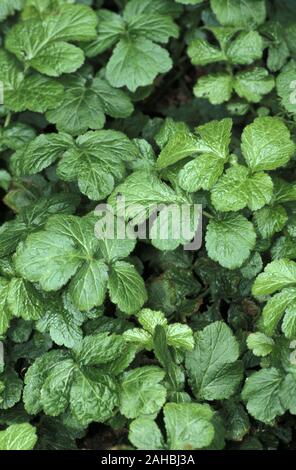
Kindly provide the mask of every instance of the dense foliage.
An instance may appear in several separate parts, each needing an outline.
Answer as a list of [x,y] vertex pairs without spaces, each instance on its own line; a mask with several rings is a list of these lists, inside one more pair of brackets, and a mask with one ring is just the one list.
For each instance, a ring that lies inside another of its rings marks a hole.
[[[4,104],[0,108],[0,184],[2,195],[0,238],[0,336],[4,349],[4,362],[0,364],[0,449],[136,448],[141,449],[290,449],[295,447],[296,411],[296,124],[296,0],[0,0],[0,79],[3,85]],[[161,238],[161,228],[169,216],[164,210],[159,213],[146,240],[99,239],[95,235],[96,205],[108,201],[119,220],[144,222],[157,204],[203,204],[203,244],[199,251],[184,250],[188,239]],[[125,197],[126,212],[116,203],[118,194]]]

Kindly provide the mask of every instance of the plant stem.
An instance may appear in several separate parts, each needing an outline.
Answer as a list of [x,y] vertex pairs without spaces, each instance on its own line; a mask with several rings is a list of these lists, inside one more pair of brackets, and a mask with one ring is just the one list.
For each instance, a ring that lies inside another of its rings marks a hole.
[[203,210],[202,213],[204,216],[210,219],[214,219],[214,216],[208,212]]
[[12,114],[10,113],[12,112],[9,112],[6,117],[5,120],[4,124],[4,128],[8,127],[11,121]]

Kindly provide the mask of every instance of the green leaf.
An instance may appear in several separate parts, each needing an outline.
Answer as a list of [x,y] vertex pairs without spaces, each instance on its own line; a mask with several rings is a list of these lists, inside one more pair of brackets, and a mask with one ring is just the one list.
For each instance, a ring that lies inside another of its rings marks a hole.
[[[113,359],[111,363],[107,365],[108,369],[112,375],[116,376],[124,372],[132,363],[135,359],[136,355],[139,351],[138,345],[133,345],[129,344],[129,345],[125,343],[123,347],[123,349],[119,349],[120,353],[120,356],[114,359]],[[109,368],[110,365],[110,370]]]
[[253,354],[257,356],[262,357],[266,356],[271,353],[272,350],[274,345],[274,341],[270,338],[264,334],[260,332],[256,332],[249,335],[247,339],[247,345],[250,350],[252,350]]
[[282,236],[277,239],[273,246],[271,250],[272,255],[272,259],[279,259],[283,258],[292,259],[296,259],[296,248],[294,240],[290,237]]
[[7,102],[8,107],[14,111],[21,111],[28,110],[41,113],[56,106],[62,98],[63,88],[57,81],[37,74],[33,74],[22,81],[17,89],[11,89]]
[[[152,12],[149,11],[135,14],[131,11],[130,2],[129,7],[125,9],[124,16],[128,23],[128,27],[129,31],[132,36],[142,36],[153,41],[161,43],[167,43],[170,37],[177,38],[179,31],[178,27],[170,16],[157,13],[154,8]],[[154,3],[151,3],[151,7],[153,8]]]
[[211,154],[203,154],[186,164],[184,166],[180,172],[178,181],[181,187],[186,191],[191,192],[195,192],[201,189],[210,190],[214,185],[223,172],[224,166],[224,161]]
[[207,450],[222,450],[225,446],[225,439],[226,429],[225,429],[223,421],[220,414],[216,413],[213,415],[212,422],[215,431],[214,438],[211,443],[206,449]]
[[108,273],[108,269],[105,263],[101,260],[91,260],[91,261],[82,265],[73,278],[70,283],[68,291],[74,304],[82,311],[86,311],[90,310],[94,307],[102,304],[104,301],[107,288]]
[[90,131],[76,139],[76,143],[69,148],[58,165],[57,172],[60,178],[66,181],[73,181],[77,180],[80,191],[91,199],[96,200],[103,199],[110,194],[114,187],[114,184],[122,179],[125,174],[125,166],[124,162],[133,160],[137,155],[137,149],[133,144],[123,133],[110,130],[103,130],[99,131]]
[[263,239],[267,239],[272,237],[275,233],[279,232],[283,229],[286,224],[288,220],[288,216],[286,211],[283,206],[277,205],[265,207],[255,212],[254,217],[254,223]]
[[131,422],[129,430],[129,439],[132,444],[137,448],[141,450],[160,450],[164,448],[163,438],[158,426],[151,418],[141,417]]
[[282,120],[276,117],[261,117],[256,119],[253,123],[245,127],[242,136],[242,151],[245,158],[252,171],[269,170],[273,170],[286,164],[295,152],[295,146],[290,137],[290,132]]
[[152,335],[154,334],[155,329],[157,325],[165,326],[166,327],[168,322],[163,312],[153,310],[146,308],[140,311],[138,315],[138,320],[144,329]]
[[292,286],[296,285],[296,263],[285,259],[276,260],[268,264],[265,268],[264,273],[259,274],[259,275],[255,281],[252,291],[253,295],[258,296],[272,294],[277,291],[283,288]]
[[1,130],[0,143],[1,148],[3,147],[15,150],[20,149],[24,146],[22,145],[29,143],[32,139],[36,137],[36,133],[35,129],[30,126],[26,124],[21,123],[17,123],[9,126]]
[[269,299],[264,308],[262,313],[263,317],[263,322],[264,332],[269,335],[273,335],[279,322],[287,308],[291,306],[295,303],[296,299],[296,288],[286,288]]
[[235,401],[230,400],[225,402],[224,401],[222,413],[223,420],[225,423],[226,434],[225,437],[230,440],[238,441],[242,441],[243,437],[249,432],[250,428],[250,423],[248,415],[245,410],[244,407]]
[[266,173],[258,173],[252,176],[249,174],[249,170],[245,167],[240,165],[234,165],[227,170],[225,174],[220,178],[211,191],[211,199],[215,209],[223,212],[234,211],[238,211],[247,206],[252,210],[255,210],[259,209],[271,200],[273,191],[273,184],[271,179]]
[[167,320],[163,312],[146,308],[141,310],[137,316],[139,322],[146,331],[136,328],[124,331],[124,337],[130,342],[140,343],[144,347],[148,349],[152,349],[152,337],[154,334],[157,326],[163,327],[165,331],[167,344],[181,350],[193,350],[194,342],[191,328],[187,325],[179,323],[168,324]]
[[209,122],[196,128],[196,131],[199,137],[199,141],[200,153],[212,154],[219,158],[223,159],[224,161],[228,158],[229,152],[229,147],[231,139],[232,119],[226,118],[219,121],[215,120]]
[[166,388],[160,383],[164,378],[164,373],[160,368],[153,366],[144,366],[146,367],[137,368],[125,373],[122,379],[120,397],[120,410],[122,414],[128,418],[136,418],[142,415],[152,415],[160,410],[166,399]]
[[33,328],[32,327],[32,322],[28,322],[20,318],[21,319],[17,319],[14,323],[14,331],[9,332],[9,334],[11,338],[14,342],[18,344],[29,341],[32,333]]
[[281,391],[281,395],[280,398],[284,407],[292,414],[295,415],[296,412],[295,401],[293,394],[293,389],[294,391],[296,383],[295,381],[295,377],[293,373],[290,373],[285,377]]
[[211,104],[216,105],[221,104],[229,100],[231,97],[233,85],[233,79],[229,74],[220,72],[221,73],[209,74],[200,78],[197,83],[194,87],[194,93],[197,98],[205,98],[209,100]]
[[69,399],[70,391],[74,373],[75,365],[72,359],[65,359],[52,367],[47,376],[41,390],[41,398],[42,406],[46,414],[53,416],[57,416],[66,410]]
[[169,0],[160,0],[156,3],[152,0],[142,0],[139,4],[138,0],[130,0],[125,7],[124,12],[124,18],[128,20],[132,18],[137,15],[146,15],[151,14],[151,10],[153,10],[153,14],[165,15],[169,15],[173,17],[179,16],[182,11],[181,6],[177,5]]
[[253,373],[246,381],[245,385],[242,392],[242,396],[247,405],[248,412],[257,419],[266,423],[271,423],[276,416],[282,415],[285,411],[281,398],[281,394],[283,386],[283,375],[275,368],[269,368],[267,369],[263,369],[258,372]]
[[[108,202],[119,216],[124,216],[127,220],[136,218],[137,222],[140,223],[147,219],[160,204],[179,204],[188,203],[188,199],[182,195],[176,194],[174,190],[160,179],[155,173],[148,173],[145,171],[136,171],[127,177],[123,183],[118,186],[109,198]],[[121,206],[121,200],[119,195],[124,197],[124,207]]]
[[84,59],[84,55],[81,49],[69,43],[71,41],[87,41],[93,39],[96,34],[97,19],[95,13],[88,7],[84,5],[61,5],[57,14],[48,15],[42,22],[35,19],[27,20],[16,25],[10,30],[6,36],[6,48],[28,67],[33,67],[38,71],[50,76],[58,76],[64,73],[70,73],[76,71],[83,63]]
[[109,277],[108,285],[111,301],[117,304],[121,310],[128,314],[131,314],[137,312],[147,300],[147,296],[144,282],[143,280],[136,270],[133,265],[122,261],[117,261],[112,266]]
[[287,228],[288,234],[292,237],[296,237],[296,218],[292,216],[290,223],[289,222]]
[[128,94],[120,90],[113,88],[107,81],[96,76],[93,81],[92,87],[96,94],[100,97],[105,114],[106,114],[114,118],[125,118],[131,115],[134,109],[133,105],[130,99]]
[[282,69],[276,80],[277,92],[281,99],[282,104],[287,111],[291,113],[296,113],[295,87],[296,61],[292,60]]
[[194,341],[191,328],[187,325],[179,323],[174,323],[169,325],[167,329],[167,337],[168,345],[172,346],[178,349],[179,348],[183,350],[192,350],[194,347]]
[[123,334],[123,336],[128,343],[133,343],[139,345],[144,348],[148,350],[152,350],[153,346],[152,341],[152,335],[146,331],[139,328],[134,328],[126,330]]
[[0,277],[0,335],[1,335],[5,334],[9,326],[10,321],[13,315],[9,309],[7,304],[7,300],[9,289],[9,282],[5,279]]
[[150,40],[139,36],[136,40],[122,39],[115,48],[112,56],[107,65],[106,72],[106,77],[110,84],[115,87],[120,87],[125,86],[131,91],[135,91],[138,87],[150,85],[158,74],[168,72],[172,66],[172,62],[167,51],[160,46],[154,43]]
[[274,184],[274,200],[279,203],[287,202],[296,200],[296,185],[292,183],[290,183],[278,177],[274,177],[276,178],[273,178]]
[[227,170],[225,174],[221,177],[212,189],[211,194],[211,200],[216,210],[224,212],[231,211],[239,211],[248,205],[248,197],[246,185],[248,180],[249,172],[247,168],[240,165],[234,165]]
[[159,170],[167,167],[189,156],[193,155],[199,151],[199,147],[198,143],[196,139],[188,129],[183,129],[172,134],[168,141],[161,151],[157,161],[156,165]]
[[291,303],[286,310],[286,311],[282,324],[281,328],[286,338],[288,338],[294,340],[296,337],[296,303]]
[[221,48],[221,50],[225,51],[226,60],[228,60],[228,58],[226,52],[232,41],[235,41],[235,37],[238,37],[238,33],[240,32],[238,28],[231,27],[227,28],[219,26],[215,20],[215,24],[212,25],[208,27],[208,30],[213,34],[215,38],[218,42]]
[[4,385],[4,389],[1,394],[0,409],[5,410],[12,408],[15,404],[19,402],[21,398],[23,383],[16,372],[12,369],[6,369],[3,374],[0,375],[0,380]]
[[167,117],[162,124],[160,128],[155,136],[155,140],[158,146],[162,149],[174,135],[174,134],[179,133],[187,135],[189,134],[189,129],[188,125],[184,122],[175,121],[172,117]]
[[[57,171],[59,176],[66,181],[73,181],[78,180],[78,184],[82,193],[86,194],[91,199],[98,200],[107,196],[112,190],[116,180],[120,180],[125,174],[124,160],[133,160],[137,154],[137,149],[132,143],[123,133],[109,130],[110,131],[99,131],[89,132],[77,138],[75,144],[71,136],[62,133],[58,134],[42,134],[31,142],[21,155],[15,154],[17,170],[18,174],[34,174],[42,170],[56,161],[59,157],[63,157],[59,163]],[[118,160],[113,160],[116,156]]]
[[268,94],[274,87],[275,84],[274,79],[271,75],[269,75],[267,70],[261,67],[257,67],[252,70],[243,71],[239,72],[235,75],[233,83],[233,87],[236,93],[242,98],[244,98],[249,102],[259,103],[262,99],[264,95]]
[[103,256],[107,263],[112,262],[128,257],[133,251],[136,245],[136,240],[127,238],[123,239],[117,238],[112,239],[104,238],[98,240],[98,245]]
[[140,86],[150,85],[159,73],[166,73],[172,66],[172,62],[167,51],[154,42],[166,43],[170,37],[178,37],[178,26],[173,22],[172,17],[179,13],[179,8],[170,2],[163,0],[156,4],[150,0],[146,0],[140,4],[136,1],[130,0],[123,10],[123,17],[105,10],[99,11],[98,38],[86,48],[87,53],[92,56],[99,54],[115,44],[119,40],[107,65],[106,72],[106,77],[111,85],[117,87],[126,86],[129,90],[134,91]]
[[120,336],[115,334],[110,334],[105,332],[88,336],[83,339],[76,351],[77,358],[79,362],[84,365],[94,365],[105,364],[114,360],[121,356],[124,352],[125,348],[125,343],[124,339]]
[[174,403],[167,403],[164,408],[164,417],[167,434],[169,448],[172,450],[181,450],[200,449],[206,447],[212,442],[214,435],[214,428],[211,420],[213,413],[210,407],[207,404],[185,403],[178,404]]
[[83,318],[80,312],[72,311],[68,310],[64,304],[57,299],[51,301],[47,308],[46,313],[36,324],[36,329],[42,333],[49,332],[50,336],[55,343],[61,346],[63,345],[71,349],[81,342],[82,338],[82,331],[80,327],[83,322]]
[[27,231],[27,227],[25,223],[20,221],[16,219],[17,220],[10,221],[3,224],[0,228],[0,242],[1,240],[0,248],[0,252],[2,257],[7,256],[14,252],[18,244],[26,235]]
[[61,157],[66,150],[73,145],[73,140],[71,136],[63,133],[58,134],[52,133],[47,134],[41,134],[29,143],[28,145],[21,154],[15,154],[12,158],[16,167],[16,171],[19,176],[36,174],[52,164],[60,157]]
[[19,245],[15,259],[15,265],[18,272],[26,279],[32,282],[39,282],[42,288],[47,291],[57,290],[67,283],[71,277],[75,274],[81,262],[81,257],[72,240],[65,236],[45,231],[29,235],[25,243]]
[[248,258],[252,249],[255,247],[256,235],[253,226],[244,216],[237,214],[228,214],[219,220],[211,219],[208,225],[206,239],[206,246],[208,254],[213,260],[218,262],[224,267],[230,269],[235,269],[242,266],[242,265]]
[[[46,50],[36,51],[32,60],[28,50],[26,51],[26,55],[20,50],[20,40],[21,34],[32,38],[33,29],[35,26],[35,22],[32,24],[21,25],[14,31],[14,37],[7,40],[6,47],[12,52],[17,55],[18,58],[42,73],[49,76],[57,77],[65,73],[70,73],[75,71],[84,63],[84,56],[82,50],[75,46],[62,41],[56,41],[50,44],[50,41],[47,37],[47,32],[40,26],[38,33],[44,42],[49,43]],[[29,47],[36,50],[36,45],[35,41],[33,43],[29,42]],[[59,61],[61,56],[63,57],[63,62]]]
[[35,361],[29,368],[26,373],[24,381],[25,385],[23,393],[23,400],[26,411],[30,414],[36,415],[38,413],[42,410],[41,395],[42,386],[51,369],[58,363],[59,363],[68,357],[65,351],[57,350],[53,350],[38,357]]
[[285,33],[285,39],[286,41],[292,56],[295,56],[295,33],[296,35],[295,23],[293,19],[292,21],[290,16],[289,18],[290,11],[291,11],[289,7],[288,19],[286,16],[286,18]]
[[88,57],[93,57],[103,52],[113,45],[119,40],[121,36],[125,31],[125,24],[123,18],[119,15],[111,11],[104,9],[102,9],[97,12],[98,19],[97,32],[98,33],[97,38],[93,41],[85,45],[84,49]]
[[81,424],[83,426],[87,426],[91,421],[103,422],[111,418],[114,414],[114,409],[118,404],[118,399],[117,395],[116,384],[112,378],[106,374],[94,369],[93,371],[76,372],[70,395],[71,411]]
[[[196,128],[197,137],[194,136],[186,127],[170,132],[166,140],[166,144],[163,148],[157,162],[157,167],[160,169],[164,168],[182,159],[197,153],[206,154],[199,157],[204,159],[214,157],[216,161],[219,158],[225,160],[228,155],[231,134],[232,120],[227,118],[220,121],[212,121],[202,126]],[[209,166],[214,166],[214,163],[208,165]],[[203,164],[207,165],[205,161]]]
[[118,405],[116,385],[113,379],[108,373],[100,371],[94,367],[84,367],[72,359],[68,352],[60,350],[53,350],[37,359],[34,363],[28,370],[25,378],[24,401],[26,410],[32,414],[36,414],[43,409],[48,414],[52,416],[57,416],[65,411],[69,407],[74,418],[79,421],[79,427],[86,427],[91,421],[102,422],[112,417],[114,408]]
[[0,188],[6,190],[4,191],[8,191],[11,181],[11,177],[9,173],[5,170],[0,170]]
[[270,202],[272,198],[273,194],[273,183],[271,177],[265,173],[261,172],[256,174],[249,178],[247,183],[248,203],[248,207],[253,211],[257,211]]
[[196,397],[200,400],[213,400],[229,398],[234,393],[242,378],[242,368],[241,363],[237,361],[239,354],[238,344],[229,327],[224,322],[214,322],[195,335],[195,347],[193,351],[188,353],[186,357],[186,367],[188,371],[191,386]]
[[5,223],[0,228],[0,251],[1,257],[6,257],[12,254],[16,249],[20,241],[24,240],[28,234],[44,226],[49,216],[57,212],[64,214],[70,214],[75,210],[80,200],[79,196],[69,193],[62,192],[51,196],[40,197],[38,203],[29,201],[30,203],[24,207],[19,215],[15,219]]
[[212,45],[207,41],[201,38],[195,38],[191,43],[188,49],[188,54],[191,60],[194,65],[206,65],[212,63],[224,61],[226,60],[226,55],[223,51]]
[[16,451],[31,450],[34,448],[37,441],[36,428],[27,423],[22,424],[13,424],[3,431],[0,431],[0,450],[5,451]]
[[180,244],[184,245],[190,242],[196,233],[200,219],[200,214],[198,208],[188,204],[180,207],[173,205],[163,207],[160,211],[156,219],[150,228],[149,235],[153,246],[160,250],[175,250]]
[[143,139],[134,139],[133,141],[137,148],[139,153],[137,160],[135,160],[128,165],[131,170],[135,171],[139,170],[143,170],[152,171],[154,167],[155,163],[155,159],[156,159],[154,151],[150,143]]
[[268,37],[268,54],[267,65],[270,71],[278,71],[282,69],[290,55],[289,47],[285,38],[285,31],[283,27],[279,22],[275,21],[271,21],[266,24],[266,27],[262,27],[262,33]]
[[246,279],[252,279],[261,271],[263,266],[263,262],[261,256],[258,252],[255,252],[254,254],[248,261],[240,270],[242,274],[242,276]]
[[72,135],[78,135],[86,132],[89,128],[94,130],[103,128],[105,121],[105,114],[115,117],[122,118],[128,117],[133,112],[133,106],[127,95],[122,91],[116,89],[109,85],[107,81],[96,77],[92,81],[89,85],[87,79],[81,76],[64,79],[65,89],[63,97],[55,108],[47,112],[46,117],[49,122],[56,124],[57,128],[60,132],[66,132]]
[[14,315],[14,316],[21,317],[25,320],[38,320],[45,311],[46,307],[45,301],[40,293],[36,290],[34,286],[27,282],[22,279],[16,278],[11,280],[8,293],[7,302],[9,309]]
[[[73,216],[56,215],[50,218],[44,231],[31,234],[24,243],[19,245],[15,258],[16,269],[24,278],[33,282],[38,282],[44,290],[51,291],[60,289],[72,278],[67,290],[75,307],[81,310],[88,310],[103,303],[107,286],[110,291],[111,300],[117,303],[122,310],[127,313],[133,313],[139,309],[146,300],[146,292],[144,283],[134,266],[123,261],[115,261],[128,255],[134,246],[134,240],[118,240],[110,241],[97,240],[94,232],[96,219],[88,216],[81,218]],[[102,258],[103,256],[109,264],[109,269]],[[95,259],[96,254],[102,259]],[[98,250],[102,246],[102,251]]]
[[[172,400],[174,395],[180,396],[183,393],[179,391],[184,389],[184,385],[185,377],[183,371],[176,363],[174,357],[173,351],[168,347],[167,342],[167,333],[165,327],[157,324],[153,337],[153,347],[155,355],[158,360],[163,367],[166,373],[166,379],[168,386],[169,391],[169,395]],[[187,394],[185,392],[186,399],[183,401],[190,401]],[[178,399],[175,401],[179,401]]]
[[10,110],[17,112],[28,110],[41,113],[58,105],[63,96],[63,86],[55,80],[36,73],[25,74],[19,62],[14,59],[14,57],[3,50],[0,50],[0,80],[2,81],[5,94],[4,99],[6,107]]
[[0,21],[1,21],[5,20],[8,16],[12,15],[17,11],[21,10],[23,6],[23,0],[2,0],[0,7]]
[[221,50],[204,39],[198,37],[192,41],[188,49],[188,54],[191,60],[194,65],[207,65],[212,63],[228,61],[234,64],[244,64],[248,65],[261,58],[263,53],[263,41],[260,35],[255,31],[243,31],[238,33],[234,39],[233,38],[237,30],[233,28],[212,27],[210,30],[214,35],[220,44]]
[[265,0],[211,0],[211,7],[217,17],[218,21],[223,25],[230,26],[255,27],[265,22],[266,12]]
[[263,41],[260,35],[255,31],[243,31],[232,41],[227,49],[226,55],[231,62],[235,64],[248,65],[261,58],[263,53]]

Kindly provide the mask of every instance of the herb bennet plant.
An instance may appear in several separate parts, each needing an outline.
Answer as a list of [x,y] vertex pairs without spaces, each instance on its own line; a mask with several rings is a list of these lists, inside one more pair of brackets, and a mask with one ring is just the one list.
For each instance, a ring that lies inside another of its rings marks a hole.
[[[27,449],[231,449],[295,449],[296,415],[296,1],[292,0],[1,0],[0,5],[0,160],[1,216],[0,239],[0,450]],[[107,203],[115,219],[129,227],[134,220],[143,228],[157,206],[165,207],[156,216],[146,238],[97,237],[94,230],[100,217],[96,207]],[[174,238],[174,222],[165,208],[173,204],[178,207],[202,205],[202,215],[188,219],[188,224],[202,233],[201,249],[187,249],[188,237]],[[161,236],[164,225],[169,227],[168,237]]]

